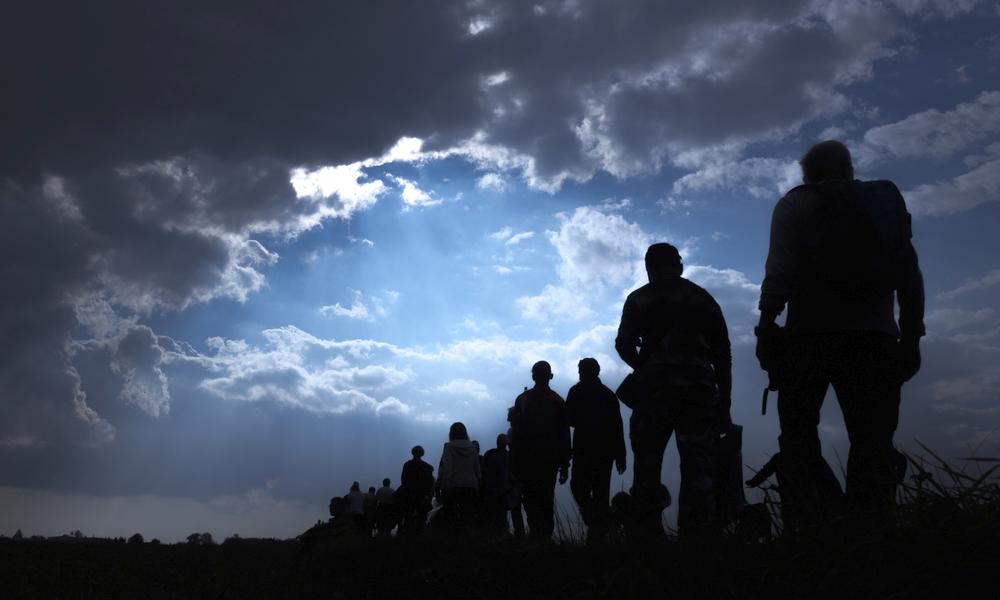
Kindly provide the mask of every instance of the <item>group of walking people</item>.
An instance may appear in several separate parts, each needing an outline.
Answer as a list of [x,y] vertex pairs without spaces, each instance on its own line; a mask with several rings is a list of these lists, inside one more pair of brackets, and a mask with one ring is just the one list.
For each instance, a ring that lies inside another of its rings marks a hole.
[[[778,472],[784,526],[789,530],[841,514],[878,515],[892,507],[900,474],[893,438],[898,421],[901,388],[920,368],[919,340],[923,335],[924,292],[905,201],[891,181],[857,181],[848,149],[837,141],[813,145],[800,160],[804,183],[788,192],[773,211],[769,249],[761,291],[756,354],[769,379],[769,389],[778,391],[779,454],[751,483],[757,484],[771,471]],[[731,522],[734,514],[720,510],[720,439],[739,432],[732,422],[732,359],[728,329],[721,308],[709,292],[684,277],[682,259],[675,246],[659,242],[649,247],[644,258],[649,283],[627,295],[615,344],[616,352],[633,371],[614,392],[601,382],[599,362],[589,357],[579,361],[579,379],[564,399],[550,387],[552,366],[540,360],[530,370],[534,385],[523,392],[508,411],[510,429],[484,457],[462,423],[452,424],[436,477],[417,446],[392,499],[403,522],[421,527],[436,495],[442,503],[441,522],[476,523],[506,531],[508,513],[516,534],[524,531],[520,510],[525,509],[529,534],[547,539],[554,532],[554,487],[567,481],[589,533],[605,531],[613,519],[609,499],[611,471],[626,472],[625,437],[619,402],[631,408],[628,433],[634,461],[627,516],[641,531],[663,534],[662,512],[672,500],[661,480],[664,453],[670,437],[676,436],[681,478],[678,502],[678,526],[681,533]],[[831,384],[836,393],[850,441],[845,491],[822,456],[818,431],[822,403]],[[783,327],[776,320],[787,309]]]

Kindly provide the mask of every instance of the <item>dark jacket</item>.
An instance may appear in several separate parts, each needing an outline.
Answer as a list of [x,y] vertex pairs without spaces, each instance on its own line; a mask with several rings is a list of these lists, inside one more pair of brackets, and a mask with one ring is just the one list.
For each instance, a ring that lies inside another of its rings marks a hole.
[[569,425],[574,428],[572,449],[574,458],[583,456],[624,462],[626,455],[623,425],[618,400],[614,392],[604,385],[599,378],[595,378],[581,381],[570,388],[566,401],[566,412]]
[[570,455],[570,432],[563,399],[554,391],[547,388],[535,387],[524,392],[518,396],[510,413],[511,427],[511,443],[512,463],[516,473],[522,473],[537,468],[568,467]]
[[[889,181],[837,180],[795,187],[777,203],[772,216],[769,252],[761,290],[760,309],[778,314],[788,305],[786,328],[793,334],[847,331],[871,331],[899,337],[918,338],[924,334],[924,287],[916,253],[912,245],[911,219],[899,190]],[[897,296],[900,310],[898,327],[894,313],[894,304]]]
[[432,493],[435,482],[433,474],[434,470],[432,466],[420,459],[414,458],[404,463],[400,480],[400,490],[405,492],[405,494],[411,498],[421,498],[428,496]]
[[510,466],[510,453],[505,449],[494,448],[487,451],[483,457],[481,465],[482,469],[482,490],[496,494],[502,494],[510,490],[513,484],[511,479]]
[[732,358],[727,326],[720,307],[708,292],[691,281],[678,276],[655,279],[629,294],[625,302],[615,346],[621,358],[634,369],[642,367],[656,369],[663,384],[682,386],[698,385],[716,389],[724,403],[730,401],[732,384]]

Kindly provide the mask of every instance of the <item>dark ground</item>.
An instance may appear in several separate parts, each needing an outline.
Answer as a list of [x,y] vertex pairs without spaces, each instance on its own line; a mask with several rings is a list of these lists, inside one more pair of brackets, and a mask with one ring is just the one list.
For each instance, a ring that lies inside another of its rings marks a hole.
[[728,539],[669,542],[646,546],[616,544],[594,547],[577,544],[541,544],[517,539],[491,540],[431,532],[419,538],[383,540],[353,539],[307,550],[295,541],[244,541],[213,546],[0,541],[0,593],[6,598],[37,597],[80,598],[247,598],[272,597],[379,598],[751,598],[1000,598],[1000,513],[989,505],[966,509],[931,505],[902,518],[898,525],[837,523],[813,534],[806,540],[782,540],[754,544]]

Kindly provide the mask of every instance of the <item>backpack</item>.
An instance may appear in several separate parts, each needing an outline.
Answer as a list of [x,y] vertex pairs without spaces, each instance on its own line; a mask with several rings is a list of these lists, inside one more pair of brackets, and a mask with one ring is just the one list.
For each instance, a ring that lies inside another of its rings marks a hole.
[[854,307],[863,307],[893,292],[899,287],[905,253],[911,235],[910,216],[905,209],[905,203],[895,185],[887,181],[830,181],[799,186],[816,194],[819,198],[815,230],[807,232],[812,239],[803,239],[803,258],[800,270],[802,294],[836,303],[848,310]]

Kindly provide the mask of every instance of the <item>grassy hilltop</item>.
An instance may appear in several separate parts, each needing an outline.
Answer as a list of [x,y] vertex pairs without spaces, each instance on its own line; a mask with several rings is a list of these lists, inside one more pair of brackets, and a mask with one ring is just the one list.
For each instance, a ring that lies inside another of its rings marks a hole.
[[4,597],[141,598],[190,598],[320,597],[331,598],[546,598],[848,598],[1000,598],[1000,489],[992,469],[969,474],[940,464],[935,474],[919,467],[903,493],[904,502],[892,518],[878,523],[842,520],[799,535],[753,543],[730,537],[673,541],[642,545],[623,543],[589,546],[571,540],[548,544],[512,539],[497,540],[440,531],[387,540],[347,539],[308,549],[295,541],[261,540],[230,540],[222,545],[81,543],[4,540],[0,545],[0,579]]

